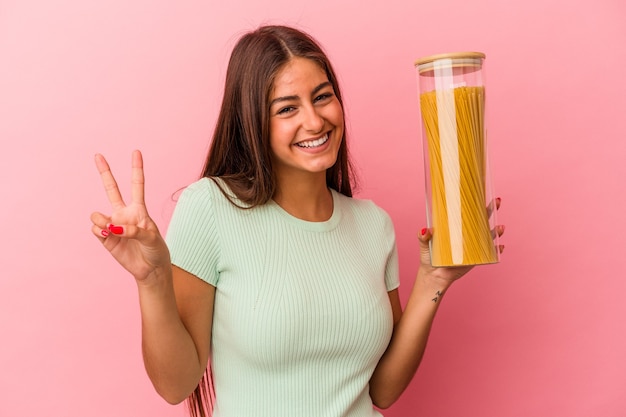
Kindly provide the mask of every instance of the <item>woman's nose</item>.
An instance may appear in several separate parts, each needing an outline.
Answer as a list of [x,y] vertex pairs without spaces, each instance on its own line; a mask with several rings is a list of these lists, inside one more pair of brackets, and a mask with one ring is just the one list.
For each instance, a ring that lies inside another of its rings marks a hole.
[[318,133],[322,131],[325,123],[324,118],[319,114],[318,110],[313,105],[306,110],[305,115],[303,122],[303,127],[308,131],[314,133]]

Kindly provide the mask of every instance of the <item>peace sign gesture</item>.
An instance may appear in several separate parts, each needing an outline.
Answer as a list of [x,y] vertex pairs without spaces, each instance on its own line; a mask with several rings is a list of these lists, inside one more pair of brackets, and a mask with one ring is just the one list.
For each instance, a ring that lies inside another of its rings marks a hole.
[[95,163],[100,175],[109,201],[112,207],[112,212],[110,216],[97,212],[92,213],[91,217],[93,234],[101,241],[103,245],[120,264],[134,276],[137,281],[144,281],[159,269],[171,267],[168,249],[153,220],[149,217],[144,200],[144,176],[142,154],[137,150],[132,153],[131,194],[131,201],[129,205],[124,202],[115,179],[105,158],[98,153],[95,157]]

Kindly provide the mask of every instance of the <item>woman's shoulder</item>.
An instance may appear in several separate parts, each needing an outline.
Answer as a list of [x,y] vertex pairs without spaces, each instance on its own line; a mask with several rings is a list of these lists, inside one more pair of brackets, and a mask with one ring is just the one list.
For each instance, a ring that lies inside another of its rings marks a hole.
[[377,219],[383,222],[392,221],[387,211],[372,200],[367,198],[349,197],[339,193],[335,192],[340,203],[343,211],[349,211],[360,217],[364,217],[370,219]]
[[185,196],[187,198],[204,198],[209,197],[213,199],[221,197],[235,199],[237,198],[227,185],[225,181],[218,177],[203,177],[191,183],[183,188],[181,196]]
[[195,211],[199,210],[203,212],[209,210],[217,209],[219,207],[224,207],[233,206],[233,202],[237,203],[237,198],[224,181],[216,177],[203,177],[189,184],[181,190],[175,205],[181,209],[184,208],[188,211],[190,210]]
[[203,193],[212,192],[217,186],[216,181],[220,181],[218,178],[210,177],[203,177],[199,179],[192,182],[183,188],[183,193],[191,194],[196,193]]

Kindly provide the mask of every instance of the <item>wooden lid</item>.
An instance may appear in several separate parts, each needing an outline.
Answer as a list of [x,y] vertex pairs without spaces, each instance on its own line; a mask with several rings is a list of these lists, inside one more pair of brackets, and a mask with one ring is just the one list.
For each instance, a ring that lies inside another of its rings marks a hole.
[[436,61],[443,60],[450,60],[446,64],[452,67],[461,67],[465,66],[478,67],[482,66],[482,61],[487,56],[481,52],[456,52],[454,53],[450,53],[433,55],[417,59],[414,66],[418,67],[420,73],[431,70],[434,68]]

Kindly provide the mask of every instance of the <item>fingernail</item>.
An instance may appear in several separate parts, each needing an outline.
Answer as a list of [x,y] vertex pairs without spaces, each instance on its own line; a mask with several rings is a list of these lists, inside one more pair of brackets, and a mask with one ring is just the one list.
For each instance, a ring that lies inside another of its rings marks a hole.
[[499,205],[501,203],[501,199],[502,198],[498,197],[496,199],[497,204]]
[[123,233],[123,231],[124,231],[122,226],[109,225],[109,231],[114,234],[119,235]]
[[421,235],[424,236],[427,232],[427,228],[423,228],[421,231]]
[[103,229],[102,231],[101,229],[101,235],[106,238],[109,234],[109,231]]

